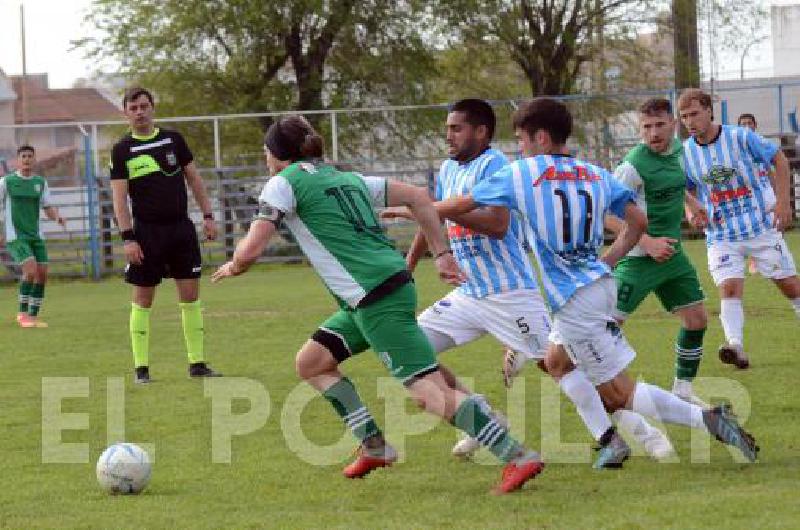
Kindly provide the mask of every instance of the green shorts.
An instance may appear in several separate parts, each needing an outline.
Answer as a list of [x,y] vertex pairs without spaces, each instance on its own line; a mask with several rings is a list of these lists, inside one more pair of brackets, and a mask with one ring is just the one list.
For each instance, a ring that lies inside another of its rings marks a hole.
[[417,298],[414,283],[407,283],[383,298],[363,308],[340,310],[325,321],[313,335],[312,339],[328,348],[337,360],[341,362],[370,348],[375,352],[391,374],[406,385],[438,369],[438,365],[435,353],[426,336],[417,323],[416,317]]
[[42,239],[26,240],[19,239],[7,243],[6,247],[8,251],[15,263],[20,264],[29,259],[33,258],[37,263],[44,264],[48,264],[48,256],[45,243]]
[[702,302],[705,298],[695,269],[684,252],[679,251],[666,263],[658,263],[649,257],[627,257],[620,261],[614,271],[614,275],[617,282],[617,316],[624,317],[634,312],[646,297],[653,291],[666,311],[671,312]]

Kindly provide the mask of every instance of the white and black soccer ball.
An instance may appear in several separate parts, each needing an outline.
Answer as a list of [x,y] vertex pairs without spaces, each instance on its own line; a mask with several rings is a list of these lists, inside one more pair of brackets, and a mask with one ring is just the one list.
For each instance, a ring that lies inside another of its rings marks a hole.
[[98,460],[96,468],[96,473],[99,484],[107,492],[113,494],[135,494],[141,492],[148,484],[151,474],[151,461],[147,452],[138,445],[131,443],[117,443],[107,448],[102,454]]

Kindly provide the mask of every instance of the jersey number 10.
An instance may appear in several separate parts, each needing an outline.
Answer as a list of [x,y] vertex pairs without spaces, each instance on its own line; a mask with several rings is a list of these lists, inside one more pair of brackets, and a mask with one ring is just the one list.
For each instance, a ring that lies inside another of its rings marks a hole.
[[334,197],[337,202],[339,207],[345,216],[357,232],[370,231],[381,231],[380,225],[376,217],[373,209],[366,195],[363,190],[356,186],[345,185],[340,187],[333,187],[325,189],[325,194],[330,197]]

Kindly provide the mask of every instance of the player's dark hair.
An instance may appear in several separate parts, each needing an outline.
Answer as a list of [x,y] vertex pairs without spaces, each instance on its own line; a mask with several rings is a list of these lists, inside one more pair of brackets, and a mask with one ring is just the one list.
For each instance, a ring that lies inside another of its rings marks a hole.
[[555,145],[564,145],[572,132],[572,116],[565,104],[555,99],[544,97],[540,97],[524,103],[516,110],[513,116],[513,128],[522,129],[532,138],[538,130],[547,131]]
[[655,116],[664,113],[672,115],[673,113],[671,102],[667,99],[663,98],[652,98],[645,101],[639,108],[639,113],[648,116]]
[[19,155],[24,152],[30,152],[35,155],[35,150],[31,145],[27,144],[24,144],[19,146],[16,152],[18,156]]
[[496,126],[496,117],[492,107],[489,103],[482,99],[470,98],[457,101],[449,107],[449,112],[461,112],[465,114],[466,121],[474,127],[486,126],[489,140],[493,138]]
[[751,113],[743,113],[738,117],[737,121],[737,125],[741,126],[741,122],[746,119],[751,119],[755,127],[756,125],[757,127],[757,122],[755,116]]
[[678,109],[684,109],[690,105],[692,101],[697,101],[702,107],[711,109],[713,103],[711,95],[698,88],[691,88],[683,91],[678,100]]
[[293,115],[280,118],[271,125],[265,135],[264,143],[275,158],[284,161],[294,161],[302,159],[321,158],[324,152],[324,142],[322,138],[305,118],[299,115]]
[[151,105],[154,106],[154,99],[152,93],[148,90],[142,87],[133,87],[126,90],[124,94],[122,102],[123,108],[126,108],[127,103],[136,99],[143,95],[147,98]]

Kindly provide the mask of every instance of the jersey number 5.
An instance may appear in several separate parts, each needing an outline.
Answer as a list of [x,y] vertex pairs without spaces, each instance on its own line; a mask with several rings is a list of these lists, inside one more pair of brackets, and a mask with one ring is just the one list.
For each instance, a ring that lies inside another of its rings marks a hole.
[[[572,240],[572,215],[570,207],[569,200],[565,191],[561,189],[555,189],[554,194],[560,198],[562,215],[563,239],[565,244],[569,244]],[[578,190],[577,194],[585,200],[586,210],[586,216],[583,233],[583,243],[588,244],[591,238],[593,219],[593,202],[591,194],[586,190]],[[577,245],[581,243],[577,241],[573,242]]]
[[345,216],[357,232],[368,231],[382,231],[373,209],[365,193],[359,187],[346,185],[339,187],[333,187],[325,189],[325,194],[330,197],[334,197],[337,202],[339,207]]

